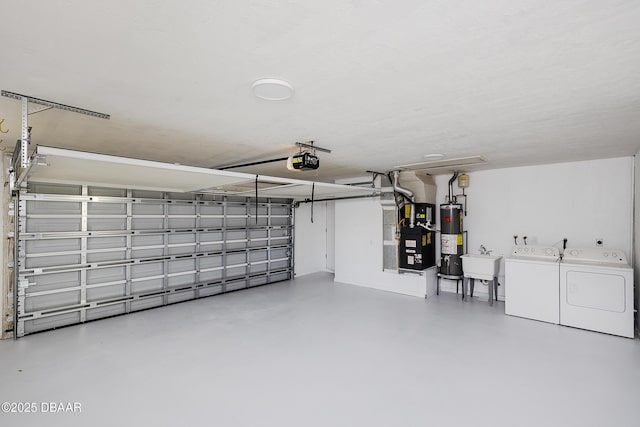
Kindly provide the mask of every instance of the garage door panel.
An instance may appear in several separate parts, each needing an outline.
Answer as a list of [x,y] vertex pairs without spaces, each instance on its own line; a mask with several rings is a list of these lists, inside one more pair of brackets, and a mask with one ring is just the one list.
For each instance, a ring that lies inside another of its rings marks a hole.
[[263,277],[259,277],[250,279],[249,284],[250,287],[263,285],[267,283],[268,283],[266,277],[262,276]]
[[148,298],[132,301],[130,304],[132,311],[141,310],[158,307],[165,305],[163,297],[159,296]]
[[87,254],[87,262],[92,263],[107,261],[126,260],[126,248],[122,248],[115,251],[103,252],[95,253],[91,253]]
[[199,291],[199,296],[201,297],[210,296],[222,293],[223,292],[222,285],[214,285],[209,287],[201,288]]
[[40,295],[30,296],[33,295],[29,292],[26,293],[27,297],[25,299],[25,310],[28,312],[34,312],[58,308],[62,308],[80,304],[81,300],[80,289],[63,290],[60,292],[53,294]]
[[177,276],[173,276],[168,278],[168,287],[178,287],[186,285],[190,285],[195,283],[196,277],[195,273],[186,274]]
[[272,261],[271,264],[272,269],[276,269],[275,270],[288,268],[290,264],[290,261],[288,260],[285,260],[281,261]]
[[[117,248],[122,248],[126,247],[126,238],[121,236],[119,237],[89,237],[87,240],[87,250],[95,250]],[[78,250],[80,247],[80,240],[78,240]]]
[[119,231],[126,230],[126,218],[89,218],[87,221],[87,229],[90,231]]
[[277,282],[287,280],[289,280],[289,273],[285,272],[281,272],[283,273],[272,274],[271,277],[271,282]]
[[155,203],[153,204],[133,204],[132,209],[133,215],[164,215],[164,205],[159,203]]
[[200,226],[204,228],[219,228],[224,226],[224,219],[222,218],[218,218],[204,217],[200,219]]
[[191,218],[170,217],[168,220],[168,229],[188,229],[196,227],[196,218]]
[[87,211],[89,215],[126,215],[127,211],[127,205],[123,203],[88,203]]
[[25,231],[28,233],[57,232],[76,232],[81,230],[81,218],[56,218],[55,222],[50,219],[30,219],[26,224]]
[[243,267],[230,267],[226,268],[226,272],[228,277],[234,278],[244,276],[246,275],[246,267],[242,266]]
[[80,271],[72,271],[62,273],[37,275],[29,278],[30,285],[29,286],[29,290],[36,292],[46,291],[66,288],[78,286],[80,285]]
[[125,287],[124,283],[120,285],[101,286],[103,287],[90,288],[86,290],[87,296],[87,302],[93,302],[112,299],[125,296],[126,294]]
[[161,277],[156,279],[151,279],[139,281],[135,281],[131,283],[131,293],[135,295],[139,295],[148,294],[161,291],[163,290],[164,281]]
[[61,184],[41,182],[30,182],[28,187],[30,192],[35,193],[39,193],[55,195],[82,195],[82,186],[78,185]]
[[150,235],[132,236],[132,246],[135,248],[143,247],[146,246],[163,245],[164,240],[162,234],[155,235]]
[[163,248],[157,248],[155,249],[136,249],[132,250],[132,254],[133,258],[153,258],[162,257],[164,250]]
[[127,196],[127,190],[125,189],[108,188],[104,187],[100,187],[88,186],[88,195],[91,196],[115,197],[119,197],[123,198]]
[[125,303],[120,303],[118,304],[108,305],[90,309],[87,310],[86,315],[86,321],[94,320],[124,314],[126,313],[126,307]]
[[163,275],[163,262],[149,262],[151,263],[138,264],[131,266],[131,275],[132,279],[136,279],[143,278],[150,276]]
[[191,271],[195,270],[195,266],[196,260],[189,258],[191,259],[177,260],[173,260],[168,263],[168,273],[170,274],[182,272],[187,271]]
[[169,247],[168,250],[168,254],[171,255],[178,255],[191,254],[195,252],[196,245],[197,244],[194,243],[190,244],[182,244],[179,246]]
[[94,284],[111,282],[125,279],[126,272],[125,267],[117,266],[119,267],[112,267],[95,269],[91,269],[86,271],[86,279],[89,284]]
[[205,270],[203,269],[214,268],[222,266],[223,260],[223,259],[222,255],[218,255],[216,256],[212,256],[204,257],[199,260],[200,264],[200,269]]
[[168,215],[187,215],[196,216],[196,204],[175,204],[173,205],[168,205]]
[[220,280],[223,276],[223,271],[221,270],[214,270],[216,271],[211,271],[201,272],[200,275],[200,281],[203,282],[216,282]]
[[132,230],[160,230],[165,229],[164,224],[164,218],[134,218],[132,221]]
[[196,241],[196,237],[195,233],[179,233],[181,234],[177,234],[169,235],[168,238],[169,238],[168,243],[171,245],[175,244],[190,243],[195,243]]
[[176,293],[174,293],[168,296],[168,303],[170,304],[189,300],[193,299],[196,297],[194,289],[189,291],[184,291]]
[[[260,200],[257,222],[255,204],[240,197],[199,196],[184,193],[172,194],[157,192],[91,187],[37,184],[20,201],[19,288],[23,291],[19,300],[17,336],[83,322],[288,279],[291,275],[289,251],[285,246],[291,239],[292,226],[291,205]],[[44,192],[34,192],[37,187]]]
[[80,312],[73,312],[71,313],[66,313],[58,315],[44,317],[31,320],[26,320],[24,323],[24,330],[25,334],[43,331],[59,327],[67,326],[79,323],[80,321]]
[[266,263],[264,264],[251,265],[249,269],[249,270],[251,274],[255,273],[266,272],[267,270],[268,265]]
[[27,269],[42,268],[54,266],[76,265],[81,263],[81,257],[79,253],[75,254],[67,255],[51,255],[32,257],[28,257],[26,260],[25,265]]
[[225,219],[225,225],[228,227],[243,227],[247,226],[247,218],[246,218],[229,217]]
[[82,204],[78,202],[57,202],[35,201],[26,201],[26,211],[27,215],[44,215],[52,217],[56,215],[80,215],[82,211]]
[[224,211],[224,209],[223,205],[217,204],[204,204],[200,206],[200,214],[203,215],[223,215]]
[[229,291],[234,291],[238,290],[245,289],[248,287],[247,281],[245,280],[238,280],[240,281],[235,281],[231,282],[226,285],[226,290]]
[[79,251],[81,248],[81,239],[37,239],[25,242],[25,246],[28,254],[33,255],[54,252],[60,252]]

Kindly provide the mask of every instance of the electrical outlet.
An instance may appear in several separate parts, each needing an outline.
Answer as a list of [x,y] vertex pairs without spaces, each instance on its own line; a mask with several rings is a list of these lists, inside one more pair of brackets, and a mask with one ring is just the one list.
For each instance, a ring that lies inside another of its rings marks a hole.
[[596,247],[602,247],[603,245],[603,239],[601,238],[596,238],[595,243]]

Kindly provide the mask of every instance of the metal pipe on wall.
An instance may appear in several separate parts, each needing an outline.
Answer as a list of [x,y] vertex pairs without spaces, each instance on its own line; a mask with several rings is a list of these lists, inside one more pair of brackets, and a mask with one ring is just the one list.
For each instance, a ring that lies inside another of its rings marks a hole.
[[401,187],[398,183],[399,171],[393,171],[392,173],[393,179],[392,186],[395,191],[402,194],[409,199],[410,203],[410,228],[413,228],[415,225],[415,201],[413,192],[405,188]]
[[453,197],[453,183],[458,176],[458,171],[454,171],[454,173],[448,183],[448,191],[449,189],[448,201],[449,203],[453,203],[454,202]]

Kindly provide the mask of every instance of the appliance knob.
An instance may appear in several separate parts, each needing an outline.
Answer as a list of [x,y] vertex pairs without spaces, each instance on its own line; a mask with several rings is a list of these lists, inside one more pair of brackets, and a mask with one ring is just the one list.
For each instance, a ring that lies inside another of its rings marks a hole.
[[574,249],[575,250],[571,250],[570,253],[570,255],[575,256],[579,255],[578,254],[578,251]]
[[619,255],[615,252],[612,252],[611,256],[615,258],[619,257],[617,256]]

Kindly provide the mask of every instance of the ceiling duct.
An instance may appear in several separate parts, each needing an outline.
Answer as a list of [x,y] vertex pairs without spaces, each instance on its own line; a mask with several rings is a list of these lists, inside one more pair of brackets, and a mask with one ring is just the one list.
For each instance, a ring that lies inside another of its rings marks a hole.
[[486,164],[487,160],[481,156],[473,156],[471,157],[467,157],[432,161],[409,164],[397,166],[395,168],[406,171],[435,171],[440,173],[444,173],[448,171],[458,170],[470,167],[471,166]]
[[436,204],[436,185],[432,176],[422,172],[410,171],[400,171],[398,179],[400,186],[412,192],[414,196],[414,203],[429,203]]
[[[399,171],[397,183],[401,187],[411,192],[414,198],[414,203],[436,203],[436,186],[434,178],[432,176],[420,171]],[[395,205],[395,199],[393,196],[393,184],[383,178],[381,192],[381,204],[391,204]]]

